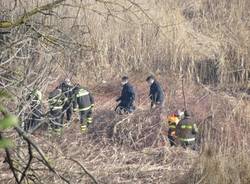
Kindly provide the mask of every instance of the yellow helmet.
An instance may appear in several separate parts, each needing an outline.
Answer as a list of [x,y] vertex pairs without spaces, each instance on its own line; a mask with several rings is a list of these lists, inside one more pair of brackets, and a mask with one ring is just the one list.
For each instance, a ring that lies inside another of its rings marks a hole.
[[179,121],[178,117],[177,117],[174,115],[170,115],[170,117],[169,115],[167,119],[169,123],[176,123],[176,125]]

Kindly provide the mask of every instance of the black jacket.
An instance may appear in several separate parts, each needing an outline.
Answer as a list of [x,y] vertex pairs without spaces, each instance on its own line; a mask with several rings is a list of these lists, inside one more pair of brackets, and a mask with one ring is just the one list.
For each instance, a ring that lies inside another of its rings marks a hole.
[[164,99],[164,93],[160,85],[157,81],[154,81],[153,85],[152,83],[150,87],[150,92],[149,96],[152,102],[155,103],[163,103]]
[[122,88],[121,96],[116,100],[118,101],[122,101],[120,102],[121,106],[128,107],[132,106],[135,99],[135,92],[133,86],[129,83],[127,83],[123,85],[123,90]]
[[86,90],[82,88],[75,88],[74,91],[74,95],[73,106],[74,110],[76,110],[78,105],[79,112],[80,111],[85,111],[89,110],[93,107],[94,103],[94,100],[92,96],[89,91]]

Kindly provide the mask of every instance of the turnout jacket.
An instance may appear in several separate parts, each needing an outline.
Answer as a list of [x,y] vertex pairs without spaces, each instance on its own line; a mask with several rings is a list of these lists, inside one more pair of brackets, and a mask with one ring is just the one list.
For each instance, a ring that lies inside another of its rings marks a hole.
[[73,108],[76,112],[77,108],[78,105],[78,110],[81,111],[86,111],[91,109],[94,105],[94,101],[93,97],[88,90],[84,89],[85,88],[80,88],[76,87],[74,90],[74,97],[73,104]]
[[58,88],[54,90],[55,91],[50,92],[48,101],[49,103],[50,110],[54,111],[57,110],[62,110],[63,106],[67,100],[67,99],[64,94],[65,93],[62,93],[61,89]]
[[117,101],[121,101],[121,105],[125,107],[129,107],[132,106],[135,99],[135,92],[133,86],[129,83],[127,83],[123,85],[123,89],[122,90],[121,95],[117,100]]
[[196,138],[196,134],[198,133],[198,129],[196,124],[192,121],[190,117],[185,117],[184,119],[180,120],[180,121],[177,126],[176,129],[176,135],[181,142],[194,142]]
[[158,81],[155,81],[151,84],[150,88],[150,92],[149,96],[152,102],[155,103],[163,103],[164,99],[164,93]]
[[27,100],[31,100],[31,105],[34,106],[39,105],[41,103],[42,97],[42,93],[38,90],[36,90],[32,92],[27,96]]

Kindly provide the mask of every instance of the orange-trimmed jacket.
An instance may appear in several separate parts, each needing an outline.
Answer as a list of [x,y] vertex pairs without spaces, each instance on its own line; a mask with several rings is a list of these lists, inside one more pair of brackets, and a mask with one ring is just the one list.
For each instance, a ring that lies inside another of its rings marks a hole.
[[177,116],[173,115],[171,115],[167,117],[167,121],[169,125],[168,136],[170,136],[175,137],[176,131],[176,127],[180,120]]

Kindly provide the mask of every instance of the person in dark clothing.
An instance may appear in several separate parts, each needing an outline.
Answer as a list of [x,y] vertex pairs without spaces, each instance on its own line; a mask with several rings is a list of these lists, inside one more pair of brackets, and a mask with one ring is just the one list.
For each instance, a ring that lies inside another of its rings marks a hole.
[[27,100],[29,100],[31,101],[30,105],[31,109],[31,114],[28,119],[28,120],[24,125],[24,131],[28,132],[30,130],[34,128],[38,125],[41,120],[42,114],[42,109],[41,105],[42,95],[40,91],[39,90],[35,90],[29,94],[27,98]]
[[164,106],[164,93],[158,81],[157,82],[153,76],[149,76],[146,80],[150,86],[150,91],[149,95],[151,102],[151,108],[157,107],[161,107]]
[[73,107],[75,113],[78,110],[80,114],[80,128],[82,133],[84,133],[88,130],[88,126],[92,123],[92,110],[94,106],[94,101],[93,97],[88,90],[87,90],[83,88],[78,85],[78,86],[75,87],[73,91],[74,94]]
[[73,88],[74,88],[71,84],[70,80],[68,79],[64,79],[66,80],[62,82],[60,86],[60,88],[67,99],[63,107],[63,117],[64,119],[64,115],[66,112],[66,116],[67,124],[65,125],[68,125],[71,119],[72,115],[72,108],[73,104],[72,106],[73,98]]
[[186,110],[184,113],[184,119],[180,120],[176,128],[176,135],[182,147],[186,148],[189,147],[193,149],[195,149],[196,136],[198,132],[198,130],[197,126],[193,121],[190,116],[190,115]]
[[67,99],[66,98],[64,94],[60,88],[56,88],[56,89],[49,93],[49,99],[48,99],[50,111],[49,110],[50,128],[51,128],[57,133],[61,133],[63,126],[63,112],[62,110],[65,103]]
[[128,78],[129,77],[126,76],[122,77],[122,82],[121,82],[123,86],[122,93],[121,91],[121,96],[115,101],[120,102],[115,109],[116,112],[118,108],[120,108],[125,111],[129,113],[133,112],[135,110],[134,103],[133,105],[135,98],[135,92],[133,86],[128,82]]

